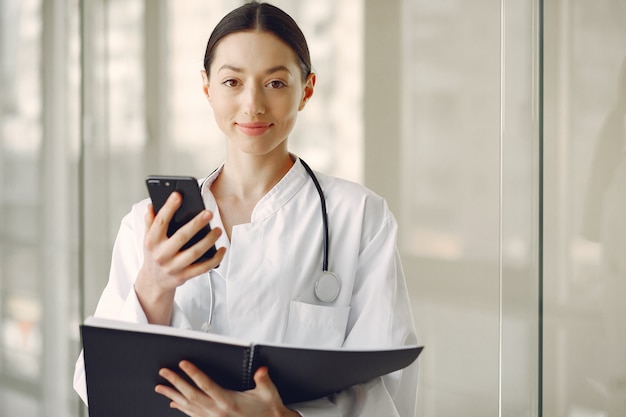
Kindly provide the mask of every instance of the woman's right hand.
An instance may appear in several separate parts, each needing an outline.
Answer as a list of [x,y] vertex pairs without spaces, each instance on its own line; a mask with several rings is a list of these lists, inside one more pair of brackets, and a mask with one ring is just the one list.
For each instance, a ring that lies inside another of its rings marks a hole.
[[225,252],[225,248],[220,248],[212,258],[203,262],[193,263],[216,242],[222,232],[220,228],[214,228],[201,240],[183,251],[179,250],[199,231],[210,222],[213,216],[210,211],[204,210],[168,238],[167,231],[169,223],[177,209],[181,206],[182,198],[179,193],[174,192],[155,216],[153,206],[149,205],[145,218],[144,251],[144,259],[135,284],[135,292],[150,323],[170,325],[176,288],[190,279],[208,271],[220,264]]

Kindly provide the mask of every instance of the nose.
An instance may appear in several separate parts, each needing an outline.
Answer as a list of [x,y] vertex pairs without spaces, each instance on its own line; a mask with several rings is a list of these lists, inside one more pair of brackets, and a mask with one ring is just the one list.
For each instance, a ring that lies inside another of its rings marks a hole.
[[265,113],[265,99],[263,89],[256,86],[251,85],[245,90],[244,94],[244,98],[243,109],[245,114],[252,116],[263,114]]

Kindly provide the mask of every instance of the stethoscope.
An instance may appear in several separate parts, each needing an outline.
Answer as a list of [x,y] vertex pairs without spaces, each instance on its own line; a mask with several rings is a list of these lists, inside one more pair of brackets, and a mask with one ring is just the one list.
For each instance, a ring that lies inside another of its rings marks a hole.
[[[335,273],[328,270],[329,260],[329,234],[328,217],[325,198],[322,188],[316,176],[313,171],[305,161],[300,158],[301,163],[314,184],[319,196],[323,228],[323,251],[322,272],[315,282],[314,289],[314,295],[320,302],[327,303],[331,303],[336,300],[340,292],[341,287],[341,283],[338,277]],[[214,303],[215,301],[211,280],[209,277],[209,288],[211,296],[208,321],[202,325],[202,330],[208,332],[211,327]],[[204,185],[208,178],[201,183],[201,190]]]
[[320,301],[326,303],[331,303],[338,297],[341,287],[341,283],[338,277],[335,273],[328,270],[329,258],[329,233],[328,218],[325,199],[323,191],[313,171],[304,160],[300,159],[301,163],[309,175],[315,186],[320,198],[321,213],[324,233],[323,238],[323,254],[322,273],[315,282],[314,291],[316,298]]

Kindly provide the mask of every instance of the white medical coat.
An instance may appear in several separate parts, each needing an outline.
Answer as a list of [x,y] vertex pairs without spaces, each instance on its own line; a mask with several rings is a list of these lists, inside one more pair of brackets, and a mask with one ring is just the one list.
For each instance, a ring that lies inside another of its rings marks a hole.
[[[358,184],[316,173],[326,198],[330,237],[329,270],[335,272],[342,281],[339,296],[331,303],[320,302],[315,296],[314,285],[322,270],[323,230],[319,196],[313,182],[298,159],[289,172],[258,203],[253,211],[250,223],[233,226],[230,242],[224,232],[216,245],[227,247],[226,255],[218,268],[190,280],[177,289],[171,326],[199,329],[209,320],[212,298],[214,303],[210,331],[256,342],[284,343],[323,347],[368,348],[384,348],[416,343],[416,336],[403,272],[396,247],[397,225],[384,199]],[[417,362],[410,367],[327,398],[290,406],[305,416],[414,416],[417,384]],[[143,259],[144,218],[149,199],[134,205],[130,213],[124,217],[114,246],[109,281],[98,303],[95,316],[135,322],[148,322],[132,288]],[[221,171],[220,167],[203,183],[202,190],[205,206],[215,214],[211,226],[223,228],[218,207],[209,187]],[[74,380],[75,388],[86,403],[84,365],[82,355],[77,362]]]

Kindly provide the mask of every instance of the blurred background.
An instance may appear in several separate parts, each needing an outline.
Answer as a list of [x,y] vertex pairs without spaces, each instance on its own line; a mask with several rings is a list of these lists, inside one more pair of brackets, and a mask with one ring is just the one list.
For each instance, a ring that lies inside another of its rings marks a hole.
[[[314,0],[275,0],[301,24],[308,39],[319,84],[290,139],[291,148],[318,170],[360,182],[386,197],[400,224],[400,246],[420,340],[426,347],[421,360],[417,416],[436,417],[540,416],[555,417],[626,416],[626,130],[626,3],[622,0]],[[0,416],[61,417],[87,416],[71,385],[73,370],[80,347],[79,323],[91,313],[107,280],[111,247],[121,219],[134,202],[147,197],[143,180],[146,174],[165,173],[206,176],[223,160],[224,142],[202,93],[200,73],[206,41],[216,21],[242,1],[227,0],[0,0]]]

